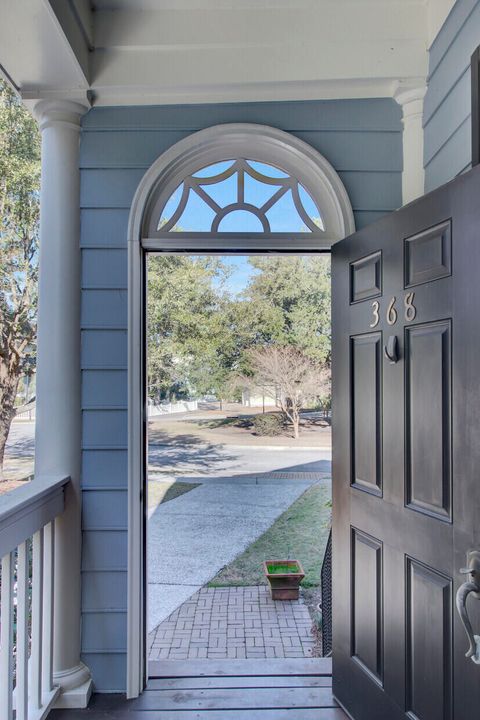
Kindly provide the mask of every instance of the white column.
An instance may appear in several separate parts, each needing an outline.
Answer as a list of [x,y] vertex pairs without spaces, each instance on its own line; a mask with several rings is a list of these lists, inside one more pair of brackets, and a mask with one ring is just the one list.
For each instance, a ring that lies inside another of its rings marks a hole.
[[422,123],[423,119],[423,102],[427,87],[422,86],[403,90],[399,89],[394,97],[396,101],[402,107],[403,115],[403,163],[402,186],[402,200],[404,205],[424,194],[424,135]]
[[36,400],[35,473],[39,476],[53,474],[68,474],[72,479],[66,494],[66,510],[56,523],[55,536],[54,625],[53,679],[63,690],[59,703],[60,707],[85,707],[91,694],[90,670],[80,661],[81,557],[81,505],[80,482],[81,438],[80,367],[80,205],[79,142],[80,120],[87,108],[80,104],[68,101],[41,101],[34,107],[42,137],[38,330]]

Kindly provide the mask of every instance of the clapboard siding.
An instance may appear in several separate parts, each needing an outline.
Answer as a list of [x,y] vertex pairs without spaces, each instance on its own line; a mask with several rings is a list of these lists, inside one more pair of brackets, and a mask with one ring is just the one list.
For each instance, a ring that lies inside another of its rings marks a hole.
[[428,88],[424,106],[424,123],[425,141],[424,158],[427,192],[450,180],[471,166],[471,89],[470,56],[480,41],[480,0],[458,0],[433,43],[430,52]]
[[[124,530],[84,530],[83,535],[82,569],[89,572],[91,578],[96,573],[116,571],[122,571],[126,572],[127,566],[127,532],[125,528]],[[108,609],[104,602],[95,609]]]
[[82,124],[84,132],[92,131],[139,130],[143,132],[154,131],[182,131],[192,132],[217,124],[247,122],[270,125],[292,132],[298,131],[331,129],[332,130],[398,130],[401,115],[398,106],[389,99],[376,99],[374,100],[360,100],[268,102],[181,105],[159,106],[109,107],[95,108],[84,117]]
[[127,289],[127,251],[123,249],[114,249],[96,248],[94,249],[83,249],[82,254],[82,287],[86,289]]
[[115,330],[93,329],[86,330],[84,329],[81,334],[81,363],[82,369],[127,369],[127,333],[126,329]]
[[127,408],[127,372],[123,370],[89,370],[83,372],[82,395],[82,409],[108,408],[110,409],[117,408]]
[[319,150],[337,169],[351,198],[357,227],[362,227],[401,205],[402,138],[401,110],[392,99],[113,108],[94,108],[83,119],[81,151],[82,342],[81,346],[83,425],[82,483],[83,487],[83,658],[92,671],[96,688],[104,692],[125,690],[126,617],[124,612],[112,612],[126,607],[127,528],[127,252],[128,215],[133,196],[143,174],[160,154],[191,133],[216,124],[246,122],[270,125],[290,132]]
[[123,630],[126,620],[126,610],[112,610],[111,608],[104,612],[84,611],[82,621],[82,646],[86,653],[102,651],[125,652],[125,635]]
[[[358,131],[339,130],[312,131],[298,132],[294,134],[308,144],[321,149],[338,172],[353,169],[365,171],[397,171],[402,164],[402,145],[397,132],[369,130],[360,131],[362,135],[362,143],[358,142]],[[94,132],[85,133],[83,141],[82,166],[85,169],[147,169],[157,157],[175,143],[188,136],[189,132],[154,131],[148,132],[130,131]]]
[[106,208],[97,208],[93,209],[83,209],[81,217],[81,248],[127,248],[127,233],[129,210],[128,208],[123,210]]
[[83,410],[83,422],[82,426],[83,442],[83,447],[89,449],[122,449],[127,447],[127,414],[126,410]]
[[102,489],[106,487],[121,488],[126,488],[127,484],[127,451],[124,449],[115,449],[101,450],[93,449],[85,450],[84,448],[82,456],[82,484],[83,488],[93,489],[97,488]]
[[83,289],[81,300],[81,329],[127,329],[127,290],[117,289]]
[[111,650],[107,652],[87,653],[83,653],[83,660],[89,668],[94,679],[96,692],[110,693],[119,692],[118,687],[122,688],[120,692],[124,690],[126,673],[126,654],[124,651],[118,652],[112,652]]
[[82,575],[83,580],[82,585],[82,606],[84,611],[98,611],[99,606],[106,610],[110,609],[117,610],[127,610],[127,577],[125,573],[112,571],[94,572],[84,571]]
[[117,489],[101,490],[95,487],[95,489],[83,491],[83,528],[87,530],[100,528],[105,529],[109,529],[122,530],[126,528],[128,520],[127,515],[126,489]]

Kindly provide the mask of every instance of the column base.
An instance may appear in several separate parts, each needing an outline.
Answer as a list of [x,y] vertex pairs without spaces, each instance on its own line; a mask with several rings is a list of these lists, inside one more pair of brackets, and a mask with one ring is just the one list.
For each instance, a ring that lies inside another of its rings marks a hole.
[[54,685],[60,686],[61,693],[55,703],[54,708],[71,709],[82,709],[87,707],[93,690],[93,682],[90,676],[90,672],[85,664],[81,663],[76,667],[60,673],[54,673],[53,680]]
[[83,709],[87,708],[93,689],[93,681],[89,680],[79,687],[61,694],[57,699],[54,705],[54,709]]

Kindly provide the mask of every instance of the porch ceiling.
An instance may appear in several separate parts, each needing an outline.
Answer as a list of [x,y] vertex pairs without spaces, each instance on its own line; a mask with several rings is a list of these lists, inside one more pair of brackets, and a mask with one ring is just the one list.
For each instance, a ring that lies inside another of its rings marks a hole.
[[425,83],[428,45],[455,0],[242,0],[26,0],[2,0],[0,30],[0,66],[25,99],[48,97],[86,98],[98,105],[286,99],[392,96],[400,89]]

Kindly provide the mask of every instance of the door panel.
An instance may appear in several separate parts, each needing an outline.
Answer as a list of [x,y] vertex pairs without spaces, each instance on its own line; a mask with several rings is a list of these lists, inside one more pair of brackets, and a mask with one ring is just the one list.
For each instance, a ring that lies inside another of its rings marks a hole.
[[451,275],[451,219],[433,227],[423,231],[405,240],[405,287],[409,288]]
[[380,541],[352,527],[352,609],[352,656],[378,683],[383,684],[383,614],[382,610],[383,600],[382,580],[383,576],[383,547]]
[[452,580],[413,559],[407,557],[406,568],[406,626],[407,644],[406,709],[411,717],[420,720],[443,720],[452,716],[452,645],[451,641],[452,623]]
[[451,520],[451,422],[450,418],[451,406],[451,324],[450,320],[405,327],[405,395],[406,465],[405,469],[406,483],[406,503],[409,508]]
[[[480,510],[480,326],[477,315],[480,302],[480,167],[335,245],[333,249],[333,527],[334,693],[355,720],[415,719],[424,720],[466,720],[480,703],[480,668],[466,658],[467,639],[455,611],[454,594],[464,579],[458,572],[469,550],[480,549],[478,517]],[[480,603],[471,600],[468,605],[475,631],[480,633]]]
[[352,427],[351,439],[352,449],[352,485],[375,494],[381,494],[382,482],[381,420],[382,408],[381,398],[382,340],[381,332],[351,337],[351,381]]

